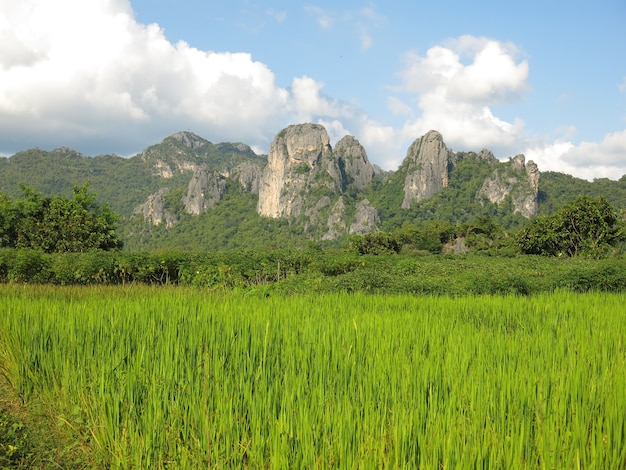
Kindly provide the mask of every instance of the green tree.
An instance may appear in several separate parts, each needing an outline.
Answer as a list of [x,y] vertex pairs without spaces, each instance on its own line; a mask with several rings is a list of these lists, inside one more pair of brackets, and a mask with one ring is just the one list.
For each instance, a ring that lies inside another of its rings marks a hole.
[[82,252],[97,249],[106,250],[122,248],[122,244],[116,233],[117,216],[106,205],[100,206],[95,201],[95,195],[88,193],[88,185],[74,186],[73,197],[69,199],[63,196],[44,197],[31,188],[20,186],[25,197],[20,200],[12,201],[6,197],[0,198],[0,242],[6,247],[37,249],[47,253],[56,252]]
[[523,253],[555,256],[566,255],[571,257],[583,254],[588,256],[599,257],[605,254],[613,246],[626,239],[625,227],[615,210],[604,197],[594,198],[587,196],[581,196],[576,200],[561,207],[555,215],[538,217],[532,220],[530,224],[519,231],[517,235],[517,242]]
[[372,232],[362,235],[353,235],[349,241],[351,251],[361,255],[370,254],[378,255],[383,254],[388,254],[399,253],[401,246],[397,235],[384,232]]

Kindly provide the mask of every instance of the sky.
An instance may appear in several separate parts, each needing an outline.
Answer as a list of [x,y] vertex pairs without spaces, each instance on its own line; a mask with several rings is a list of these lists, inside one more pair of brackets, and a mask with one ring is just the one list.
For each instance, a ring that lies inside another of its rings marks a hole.
[[18,151],[36,147],[48,150],[67,145],[89,156],[104,154],[132,155],[178,131],[189,130],[213,142],[245,142],[259,153],[267,153],[273,138],[287,125],[308,122],[324,124],[334,144],[346,134],[354,135],[365,148],[371,161],[386,170],[396,170],[412,142],[433,128],[441,133],[447,146],[455,151],[478,151],[487,147],[503,162],[521,153],[538,164],[540,171],[559,171],[590,180],[606,177],[618,180],[626,171],[626,1],[618,0],[436,1],[407,1],[179,0],[0,0],[0,155],[9,156]]

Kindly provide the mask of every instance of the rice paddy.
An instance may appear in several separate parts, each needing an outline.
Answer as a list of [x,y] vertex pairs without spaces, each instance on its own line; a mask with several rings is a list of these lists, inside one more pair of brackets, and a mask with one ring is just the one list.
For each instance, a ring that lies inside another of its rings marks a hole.
[[86,463],[93,468],[425,468],[626,468],[626,294],[556,292],[529,297],[507,296],[427,297],[396,295],[335,294],[262,297],[210,292],[193,288],[113,287],[65,287],[2,285],[0,295],[0,370],[24,401],[44,399],[53,415],[70,428],[87,448]]

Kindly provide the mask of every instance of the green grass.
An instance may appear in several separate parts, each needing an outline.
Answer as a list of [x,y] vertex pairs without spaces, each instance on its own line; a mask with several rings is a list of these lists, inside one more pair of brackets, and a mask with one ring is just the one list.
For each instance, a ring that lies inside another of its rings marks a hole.
[[626,464],[626,318],[624,294],[558,292],[526,297],[512,296],[420,297],[396,295],[329,294],[263,298],[182,288],[91,288],[0,286],[0,369],[25,403],[40,399],[49,404],[51,414],[75,433],[76,439],[90,448],[89,465],[106,468],[624,468]]

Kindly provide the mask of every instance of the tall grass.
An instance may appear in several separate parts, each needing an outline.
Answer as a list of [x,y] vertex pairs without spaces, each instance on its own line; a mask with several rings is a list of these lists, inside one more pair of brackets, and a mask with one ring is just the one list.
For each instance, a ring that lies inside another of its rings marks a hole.
[[374,296],[342,294],[264,298],[209,294],[193,289],[5,287],[0,285],[0,367],[25,400],[43,396],[63,421],[74,428],[93,449],[91,465],[116,468],[541,468],[624,468],[626,464],[626,295],[554,293],[531,297],[448,297]]

